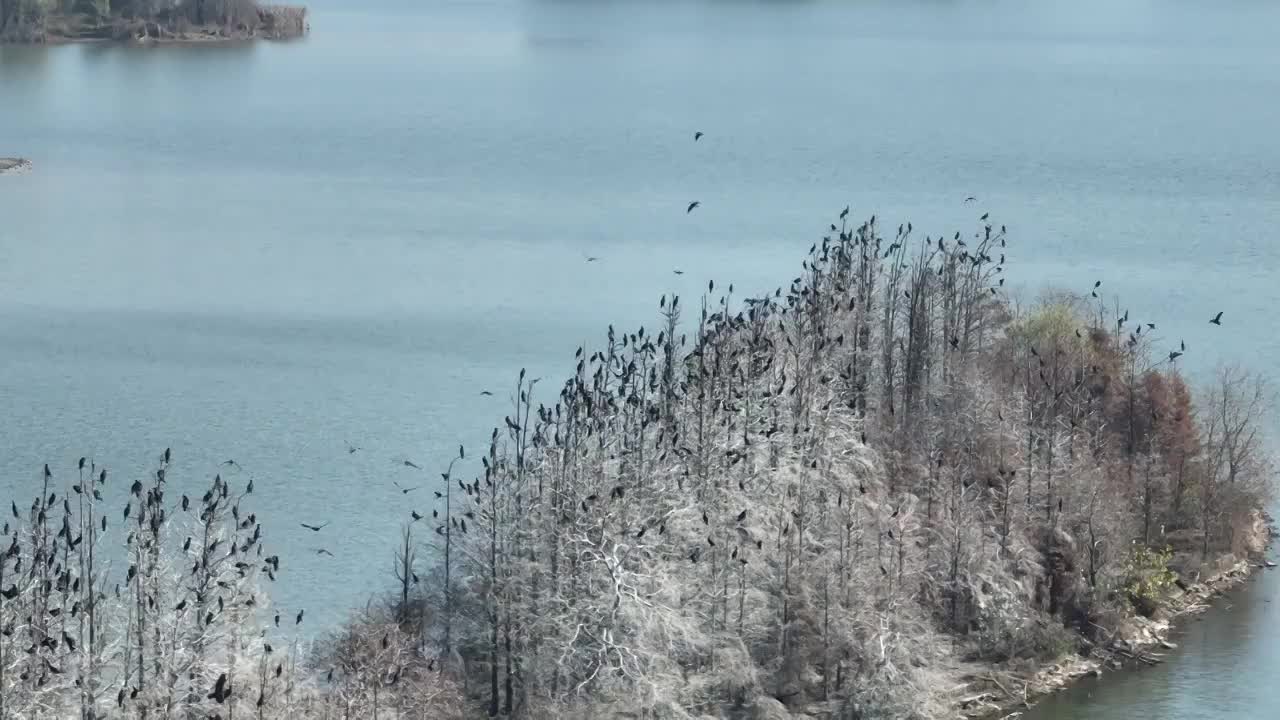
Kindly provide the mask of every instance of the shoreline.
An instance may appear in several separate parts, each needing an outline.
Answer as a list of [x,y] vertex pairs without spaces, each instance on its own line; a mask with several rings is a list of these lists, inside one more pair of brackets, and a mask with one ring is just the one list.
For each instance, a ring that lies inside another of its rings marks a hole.
[[1165,656],[1160,651],[1177,649],[1177,644],[1168,640],[1180,621],[1212,609],[1216,600],[1255,576],[1255,571],[1276,568],[1265,557],[1265,552],[1280,535],[1270,516],[1260,513],[1264,523],[1265,543],[1262,551],[1241,557],[1232,553],[1221,554],[1212,563],[1217,569],[1207,576],[1186,583],[1179,573],[1179,591],[1160,601],[1156,612],[1149,619],[1134,611],[1113,629],[1094,627],[1111,635],[1105,643],[1095,643],[1080,635],[1082,649],[1037,667],[1029,673],[1019,673],[1001,664],[970,667],[986,673],[968,672],[959,687],[960,695],[951,704],[956,716],[968,720],[1004,720],[1017,717],[1037,704],[1041,699],[1072,687],[1084,677],[1102,677],[1104,672],[1160,664]]

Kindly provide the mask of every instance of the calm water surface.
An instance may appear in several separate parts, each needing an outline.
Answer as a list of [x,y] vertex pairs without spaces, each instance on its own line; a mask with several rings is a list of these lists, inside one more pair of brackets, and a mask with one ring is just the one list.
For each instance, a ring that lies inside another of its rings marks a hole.
[[[1279,300],[1280,156],[1280,4],[1246,0],[1080,0],[1069,4],[1004,0],[807,2],[493,0],[347,3],[313,2],[312,37],[299,43],[210,47],[0,48],[0,154],[32,157],[35,173],[0,179],[0,497],[29,495],[45,460],[64,476],[86,454],[126,478],[146,472],[162,447],[174,447],[178,490],[201,484],[229,457],[256,477],[256,506],[290,567],[279,600],[329,624],[389,581],[396,524],[412,506],[391,484],[428,482],[459,442],[476,448],[507,409],[506,392],[520,366],[550,381],[569,366],[576,345],[600,338],[605,324],[653,323],[659,293],[695,293],[709,278],[759,292],[785,283],[833,214],[845,205],[934,234],[968,227],[987,209],[1018,238],[1008,267],[1015,284],[1085,288],[1098,278],[1172,343],[1185,338],[1193,374],[1233,357],[1260,367],[1280,346],[1271,311]],[[1197,626],[1215,629],[1215,652],[1191,653],[1138,684],[1104,682],[1051,717],[1134,716],[1136,703],[1160,701],[1166,718],[1225,717],[1207,710],[1227,682],[1280,674],[1274,580],[1249,591],[1257,603]],[[1280,689],[1261,681],[1237,698],[1232,717],[1274,718]],[[1207,317],[1225,309],[1229,327],[1211,335]],[[295,524],[333,520],[320,536]]]

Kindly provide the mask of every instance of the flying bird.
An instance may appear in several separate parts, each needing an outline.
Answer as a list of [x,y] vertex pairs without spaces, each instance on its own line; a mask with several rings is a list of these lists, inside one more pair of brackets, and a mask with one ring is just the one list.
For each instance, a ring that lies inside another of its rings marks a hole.
[[1170,362],[1174,361],[1179,357],[1184,353],[1177,351],[1171,351],[1168,356]]
[[354,454],[362,448],[353,445],[349,442],[345,442],[348,454]]
[[401,494],[407,494],[410,492],[416,491],[419,487],[406,488],[399,485],[398,482],[393,481],[393,485],[403,493]]
[[333,553],[328,550],[324,548],[315,549],[316,554],[321,555],[327,555],[331,557],[334,557]]
[[694,138],[695,142],[699,140],[704,134],[704,133],[700,131],[696,131],[694,135]]
[[590,263],[598,261],[600,259],[596,256],[588,256],[585,258],[586,262]]
[[330,521],[326,521],[326,522],[317,526],[304,523],[299,523],[303,528],[308,529],[314,532],[318,532],[325,527],[330,524]]
[[1212,324],[1221,326],[1221,319],[1224,311],[1219,311],[1214,318],[1209,321]]
[[686,214],[690,213],[696,208],[700,206],[700,201],[694,201],[689,203],[686,210]]
[[965,203],[977,201],[977,198],[973,196],[968,196],[964,201]]
[[407,459],[403,460],[403,465],[411,468],[421,470],[422,468],[410,460]]
[[985,221],[989,218],[989,213],[984,213],[980,218],[980,220]]
[[493,396],[493,392],[486,390],[484,390],[480,392],[481,397],[482,396]]

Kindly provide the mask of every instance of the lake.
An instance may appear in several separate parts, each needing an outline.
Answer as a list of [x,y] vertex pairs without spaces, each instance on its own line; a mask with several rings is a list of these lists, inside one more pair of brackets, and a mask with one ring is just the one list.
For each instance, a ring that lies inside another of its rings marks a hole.
[[[44,461],[65,479],[83,454],[112,469],[117,499],[172,446],[174,488],[196,488],[221,469],[237,484],[256,477],[254,504],[286,566],[277,600],[329,625],[390,583],[393,542],[410,509],[429,510],[429,488],[460,442],[477,451],[506,411],[519,368],[541,377],[549,401],[577,346],[602,340],[606,325],[654,324],[660,294],[697,295],[709,279],[755,293],[786,284],[840,208],[935,235],[973,228],[982,211],[1010,229],[1009,283],[1030,303],[1041,286],[1087,289],[1095,280],[1171,345],[1187,342],[1186,369],[1198,376],[1231,359],[1266,370],[1280,343],[1271,321],[1280,293],[1280,43],[1280,5],[1265,2],[932,0],[804,1],[373,0],[353,5],[327,0],[312,4],[312,37],[296,43],[185,47],[0,47],[0,154],[32,158],[34,172],[0,179],[0,495],[29,499]],[[1187,671],[1163,718],[1206,718],[1193,693],[1252,662],[1279,671],[1280,622],[1269,604],[1242,623],[1201,624],[1231,633],[1215,655],[1190,653],[1158,672]],[[1280,691],[1262,683],[1234,717],[1269,717]],[[1093,697],[1141,686],[1102,681]],[[1206,320],[1222,309],[1225,328],[1215,333]],[[1249,592],[1275,597],[1274,580]],[[321,534],[297,525],[333,521]],[[393,484],[427,487],[403,496]],[[1212,676],[1191,668],[1212,661]]]

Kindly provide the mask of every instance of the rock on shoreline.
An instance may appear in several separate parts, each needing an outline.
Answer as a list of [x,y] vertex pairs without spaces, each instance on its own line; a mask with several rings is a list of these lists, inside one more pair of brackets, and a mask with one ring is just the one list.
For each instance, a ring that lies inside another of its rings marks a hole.
[[0,175],[7,174],[14,174],[27,171],[31,169],[32,163],[28,160],[21,158],[0,158]]

